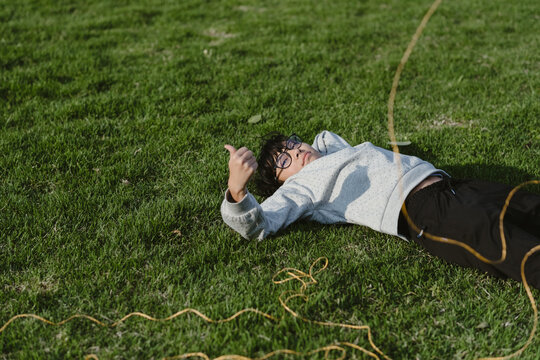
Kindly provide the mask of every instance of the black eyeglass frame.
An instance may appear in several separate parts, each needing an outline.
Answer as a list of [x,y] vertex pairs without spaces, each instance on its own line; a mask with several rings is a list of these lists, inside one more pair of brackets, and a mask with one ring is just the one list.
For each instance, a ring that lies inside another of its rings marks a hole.
[[[288,138],[285,143],[285,145],[282,151],[278,153],[275,159],[274,164],[274,169],[279,169],[283,170],[289,167],[292,163],[292,156],[286,151],[300,148],[302,141],[299,136],[293,133]],[[287,163],[283,166],[278,165],[280,162],[280,160]],[[278,181],[278,175],[276,171],[275,180]]]

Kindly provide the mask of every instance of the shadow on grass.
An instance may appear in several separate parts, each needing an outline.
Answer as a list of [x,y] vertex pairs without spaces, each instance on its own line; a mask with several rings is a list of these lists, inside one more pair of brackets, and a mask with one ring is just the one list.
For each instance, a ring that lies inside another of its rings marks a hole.
[[[445,171],[454,178],[467,179],[475,179],[494,182],[503,183],[511,186],[515,186],[526,181],[540,178],[540,177],[514,167],[503,165],[498,165],[482,163],[475,163],[459,165],[446,165],[438,161],[438,157],[431,150],[421,148],[412,144],[399,150],[404,154],[415,156],[432,163],[436,167]],[[540,190],[537,186],[536,190]]]
[[[476,179],[507,184],[511,186],[516,186],[526,181],[538,179],[539,177],[517,168],[503,165],[483,164],[464,164],[466,165],[452,166],[447,166],[443,168],[446,171],[452,176],[457,178],[472,179]],[[540,189],[538,186],[529,186],[527,191],[533,191],[538,192]]]

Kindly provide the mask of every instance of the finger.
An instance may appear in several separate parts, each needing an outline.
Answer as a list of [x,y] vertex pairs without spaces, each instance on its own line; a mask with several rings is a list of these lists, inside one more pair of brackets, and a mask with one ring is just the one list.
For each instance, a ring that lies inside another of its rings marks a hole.
[[253,171],[255,170],[254,165],[255,164],[248,163],[244,163],[243,166],[244,171],[254,172]]
[[246,147],[242,147],[237,150],[236,155],[238,157],[243,157],[241,156],[250,150]]
[[249,160],[253,158],[253,159],[255,158],[253,152],[246,148],[246,151],[242,153],[237,153],[238,157],[245,161]]
[[231,145],[227,144],[223,146],[225,147],[224,148],[229,151],[230,155],[232,155],[236,153],[237,151],[235,147]]

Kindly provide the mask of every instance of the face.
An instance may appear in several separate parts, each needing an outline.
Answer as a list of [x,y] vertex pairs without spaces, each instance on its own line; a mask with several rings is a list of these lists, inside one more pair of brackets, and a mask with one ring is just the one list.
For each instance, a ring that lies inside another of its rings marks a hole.
[[305,166],[315,160],[320,158],[322,155],[316,150],[307,143],[302,143],[299,148],[293,149],[291,150],[287,149],[286,152],[291,156],[292,160],[290,166],[284,169],[276,168],[277,179],[282,183],[286,180],[291,176],[297,173]]

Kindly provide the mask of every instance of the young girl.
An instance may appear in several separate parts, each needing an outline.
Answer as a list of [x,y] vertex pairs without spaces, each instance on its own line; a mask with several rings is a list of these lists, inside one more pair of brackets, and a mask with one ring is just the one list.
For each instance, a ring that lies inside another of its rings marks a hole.
[[[288,137],[278,134],[270,136],[263,145],[258,161],[250,150],[244,147],[237,150],[231,145],[224,146],[230,152],[228,189],[221,207],[222,217],[228,225],[247,239],[262,239],[286,227],[297,219],[308,219],[323,223],[351,223],[367,226],[377,231],[407,239],[411,238],[433,254],[453,263],[482,270],[498,277],[508,277],[521,281],[520,266],[525,253],[533,247],[540,244],[540,195],[519,191],[513,196],[504,219],[504,228],[507,245],[506,260],[497,264],[485,263],[460,246],[426,239],[424,232],[460,241],[468,245],[488,259],[500,259],[502,250],[499,229],[499,215],[511,188],[505,185],[473,180],[454,180],[447,173],[416,157],[396,154],[367,142],[353,147],[338,135],[328,131],[324,131],[315,137],[313,145],[304,143],[294,134]],[[527,260],[525,274],[529,284],[540,289],[540,253]],[[257,185],[262,194],[270,196],[260,205],[248,191],[246,185],[258,168]],[[416,227],[409,226],[402,211],[403,204]]]

